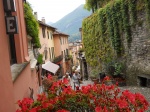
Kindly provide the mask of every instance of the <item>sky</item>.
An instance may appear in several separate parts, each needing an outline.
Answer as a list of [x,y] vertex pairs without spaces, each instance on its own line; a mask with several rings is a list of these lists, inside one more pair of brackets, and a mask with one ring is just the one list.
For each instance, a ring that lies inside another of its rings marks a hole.
[[27,0],[31,5],[32,8],[34,12],[37,12],[38,16],[38,20],[41,20],[42,17],[44,17],[46,21],[46,23],[50,22],[54,23],[61,19],[62,18],[66,15],[73,11],[75,9],[82,4],[85,4],[85,0]]

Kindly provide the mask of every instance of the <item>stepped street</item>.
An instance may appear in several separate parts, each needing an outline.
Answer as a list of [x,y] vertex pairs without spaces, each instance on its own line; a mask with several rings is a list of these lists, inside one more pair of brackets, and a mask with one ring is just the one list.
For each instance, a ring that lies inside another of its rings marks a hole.
[[[121,87],[118,87],[122,90],[128,90],[134,93],[140,93],[144,95],[148,102],[150,102],[150,88],[144,87],[130,86],[125,86]],[[90,84],[95,84],[90,80],[83,80],[81,84],[80,85],[80,89],[82,86],[86,86]],[[71,85],[74,90],[74,88],[73,79],[72,81],[71,79]],[[149,110],[150,110],[150,109],[149,108]]]

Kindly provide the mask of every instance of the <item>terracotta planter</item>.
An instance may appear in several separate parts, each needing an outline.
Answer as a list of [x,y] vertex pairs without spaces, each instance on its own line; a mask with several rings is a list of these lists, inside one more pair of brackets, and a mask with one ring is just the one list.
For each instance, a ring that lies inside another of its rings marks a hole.
[[116,83],[116,81],[112,80],[107,81],[103,82],[107,85],[111,85]]
[[91,80],[95,83],[93,84],[98,84],[99,83],[99,79],[93,79]]

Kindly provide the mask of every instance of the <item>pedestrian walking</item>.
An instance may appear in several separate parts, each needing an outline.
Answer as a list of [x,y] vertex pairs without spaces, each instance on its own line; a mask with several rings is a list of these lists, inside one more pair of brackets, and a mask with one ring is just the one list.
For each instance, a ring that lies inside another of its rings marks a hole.
[[72,78],[72,74],[70,72],[69,74],[70,78]]
[[77,70],[75,70],[75,72],[72,77],[74,85],[74,90],[77,90],[75,89],[80,87],[80,85],[81,75],[79,74]]

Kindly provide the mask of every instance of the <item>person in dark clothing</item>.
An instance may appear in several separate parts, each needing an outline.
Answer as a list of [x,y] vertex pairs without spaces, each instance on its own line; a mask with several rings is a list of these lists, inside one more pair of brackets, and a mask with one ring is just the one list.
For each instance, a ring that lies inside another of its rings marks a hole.
[[99,73],[100,79],[101,83],[106,76],[105,73]]
[[70,72],[69,74],[70,78],[72,78],[72,74]]

